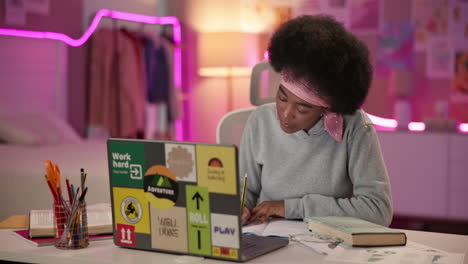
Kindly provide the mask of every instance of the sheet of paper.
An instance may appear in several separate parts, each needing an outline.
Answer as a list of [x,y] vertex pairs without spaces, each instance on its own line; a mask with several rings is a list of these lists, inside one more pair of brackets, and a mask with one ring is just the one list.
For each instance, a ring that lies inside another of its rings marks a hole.
[[263,232],[265,229],[267,225],[267,222],[260,224],[253,223],[242,227],[242,231],[245,235],[247,233],[250,234],[254,234],[259,236],[263,236]]
[[358,248],[341,245],[328,255],[326,259],[328,261],[355,263],[371,263],[378,262],[382,264],[393,263],[420,264],[427,263],[447,264],[450,263],[459,264],[457,263],[463,264],[464,254],[447,252],[409,241],[407,245],[408,246],[390,247]]
[[332,239],[331,240],[313,239],[301,237],[297,237],[297,241],[305,246],[309,247],[311,249],[317,253],[323,255],[328,255],[332,254],[334,250],[338,247],[340,243]]
[[302,221],[285,220],[279,219],[272,219],[274,220],[270,220],[265,229],[263,232],[264,237],[265,236],[276,236],[289,237],[293,235],[301,234],[310,232],[308,230],[307,223]]

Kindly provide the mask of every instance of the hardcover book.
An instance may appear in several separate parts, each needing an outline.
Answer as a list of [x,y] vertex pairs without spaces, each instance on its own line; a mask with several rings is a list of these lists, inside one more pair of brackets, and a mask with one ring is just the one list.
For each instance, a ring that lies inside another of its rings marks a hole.
[[[16,230],[11,232],[15,235],[23,239],[27,242],[38,247],[54,245],[55,239],[54,237],[48,237],[30,238],[28,234],[28,230]],[[100,234],[98,235],[89,235],[89,240],[91,241],[112,239],[114,235],[110,234]]]
[[406,235],[404,232],[366,221],[361,219],[350,217],[339,217],[329,216],[327,217],[315,217],[305,218],[308,223],[309,230],[320,234],[332,236],[341,239],[346,244],[352,246],[401,246],[406,245],[407,240]]

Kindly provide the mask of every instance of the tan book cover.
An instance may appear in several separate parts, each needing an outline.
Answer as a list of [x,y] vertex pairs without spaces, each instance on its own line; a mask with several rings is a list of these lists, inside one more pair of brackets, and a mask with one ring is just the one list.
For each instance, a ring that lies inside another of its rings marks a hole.
[[305,219],[308,223],[309,230],[321,234],[335,237],[341,239],[346,244],[352,246],[399,246],[406,245],[407,239],[405,233],[401,231],[366,221],[361,219],[350,217],[341,217],[329,216],[327,217],[312,217]]

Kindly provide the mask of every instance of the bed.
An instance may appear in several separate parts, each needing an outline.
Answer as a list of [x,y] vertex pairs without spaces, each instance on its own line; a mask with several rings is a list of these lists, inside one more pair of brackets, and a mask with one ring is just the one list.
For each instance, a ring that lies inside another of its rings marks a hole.
[[52,198],[44,177],[44,161],[48,159],[58,164],[62,172],[62,185],[66,177],[78,185],[80,168],[84,168],[88,174],[87,181],[89,188],[87,196],[87,203],[110,202],[110,198],[105,140],[85,140],[67,123],[69,107],[68,103],[71,98],[67,86],[67,46],[57,41],[0,36],[0,111],[0,200],[2,204],[0,212],[0,222],[13,214],[26,214],[32,209],[47,209],[52,207]]
[[0,139],[4,141],[0,146],[0,176],[2,181],[0,195],[3,205],[0,211],[0,221],[14,214],[26,214],[32,209],[46,209],[52,207],[52,198],[44,177],[45,172],[44,161],[50,160],[58,165],[61,171],[63,186],[67,177],[71,183],[80,184],[80,169],[84,168],[88,174],[87,181],[89,188],[87,196],[87,203],[110,202],[110,198],[107,161],[105,140],[86,140],[81,138],[69,127],[67,123],[58,118],[54,118],[52,113],[36,112],[16,112],[7,118],[5,114],[0,113]]

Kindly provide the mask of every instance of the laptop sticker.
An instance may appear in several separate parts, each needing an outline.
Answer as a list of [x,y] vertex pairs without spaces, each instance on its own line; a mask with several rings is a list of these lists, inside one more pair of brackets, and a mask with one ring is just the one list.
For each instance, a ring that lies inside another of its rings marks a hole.
[[127,142],[119,142],[111,141],[108,146],[109,156],[109,167],[111,170],[113,186],[132,187],[142,187],[143,183],[143,173],[145,170],[144,145],[143,143]]
[[211,255],[211,246],[210,213],[209,196],[208,189],[205,187],[186,185],[187,218],[187,222],[189,241],[189,252],[191,253],[205,255]]
[[117,231],[117,243],[118,245],[127,246],[134,246],[136,245],[135,232],[135,227],[131,225],[117,224],[116,233]]
[[152,248],[175,251],[182,252],[188,252],[187,237],[187,222],[186,209],[182,207],[174,207],[167,209],[160,209],[150,206],[151,220],[151,234]]
[[115,222],[117,224],[133,225],[135,229],[135,232],[148,234],[150,233],[149,210],[149,204],[146,198],[142,189],[128,188],[116,187],[112,187],[113,197],[113,208],[120,208],[114,212]]
[[166,156],[166,164],[169,169],[173,172],[176,177],[177,181],[192,182],[196,182],[195,152],[195,148],[193,145],[181,144],[166,144],[165,146]]
[[141,220],[142,216],[142,207],[138,200],[133,197],[129,196],[128,195],[121,203],[121,211],[122,215],[126,221],[132,224],[136,224],[137,223]]
[[239,248],[239,224],[237,215],[231,215],[219,214],[211,213],[211,223],[212,245],[215,246],[233,248]]
[[229,248],[219,247],[213,246],[212,251],[212,256],[217,257],[222,257],[232,259],[238,259],[238,249],[233,249]]
[[178,184],[174,175],[171,170],[161,165],[156,165],[151,167],[146,171],[144,179],[144,188],[145,196],[151,204],[153,206],[162,209],[172,208],[177,200],[178,194]]
[[235,164],[236,160],[235,155],[235,149],[231,147],[225,147],[205,145],[196,145],[196,153],[198,185],[208,187],[209,192],[236,195],[237,182],[236,169]]

